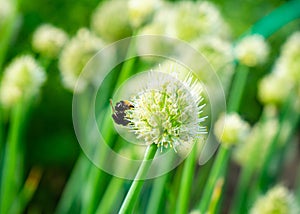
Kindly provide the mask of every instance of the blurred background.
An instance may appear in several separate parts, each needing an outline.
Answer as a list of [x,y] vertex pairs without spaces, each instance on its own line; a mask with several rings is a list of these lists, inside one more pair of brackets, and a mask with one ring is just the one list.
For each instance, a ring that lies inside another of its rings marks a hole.
[[[25,121],[21,139],[21,146],[24,152],[23,157],[23,182],[28,176],[29,172],[36,168],[41,177],[36,189],[21,213],[54,213],[61,198],[63,191],[81,152],[80,148],[75,135],[72,122],[72,101],[73,93],[64,86],[57,56],[52,59],[44,57],[32,47],[33,35],[37,28],[43,24],[51,24],[65,31],[69,38],[74,37],[80,28],[91,28],[91,18],[101,1],[97,0],[82,0],[78,1],[64,0],[18,0],[18,12],[14,20],[12,33],[4,56],[0,73],[1,77],[5,68],[17,55],[30,54],[34,56],[42,66],[47,65],[46,73],[47,79],[29,111]],[[271,71],[276,60],[281,52],[281,46],[292,33],[300,29],[300,20],[296,19],[283,27],[268,38],[268,42],[270,49],[269,59],[263,64],[256,67],[250,67],[238,114],[252,126],[260,119],[265,105],[257,98],[258,90],[257,86],[261,78]],[[213,3],[219,11],[230,30],[228,40],[233,45],[258,21],[275,9],[289,1],[277,0],[261,0],[253,1],[247,0],[240,2],[233,0],[222,1],[214,0],[209,2]],[[300,157],[299,150],[299,124],[292,137],[293,144],[288,149],[293,150],[291,158],[285,162],[281,169],[279,183],[283,182],[288,188],[295,188],[295,184]],[[220,213],[229,213],[229,208],[226,201],[232,202],[235,188],[240,170],[239,164],[232,160],[229,165],[227,174],[228,178],[227,187],[225,193],[225,201],[219,210]],[[197,204],[200,196],[194,189],[191,193],[190,210]],[[10,128],[9,113],[5,112],[4,117],[4,136],[6,136]],[[142,195],[146,200],[149,196],[149,190],[153,180],[145,181],[145,189]],[[205,165],[207,176],[214,159],[212,159]],[[125,181],[125,189],[130,187],[130,181]],[[105,173],[104,179],[108,180],[112,178]],[[179,166],[176,170],[181,172],[183,166]],[[141,207],[146,206],[146,202],[142,202]],[[0,0],[0,8],[1,6],[5,0]],[[194,185],[201,186],[201,181]],[[107,39],[105,45],[111,43]],[[81,189],[86,185],[83,181]],[[179,5],[179,1],[173,3]],[[2,153],[5,153],[2,146]],[[164,203],[168,204],[167,199]],[[202,191],[203,187],[199,187]]]

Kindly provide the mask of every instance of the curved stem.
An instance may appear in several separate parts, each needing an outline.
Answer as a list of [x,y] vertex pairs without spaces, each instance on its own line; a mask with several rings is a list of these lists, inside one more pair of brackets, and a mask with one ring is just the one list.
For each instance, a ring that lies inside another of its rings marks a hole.
[[127,194],[120,209],[119,214],[123,214],[132,213],[135,203],[138,197],[144,182],[142,179],[145,177],[151,165],[151,162],[155,155],[157,150],[157,145],[153,144],[151,144],[146,150],[143,161],[131,186],[128,193]]

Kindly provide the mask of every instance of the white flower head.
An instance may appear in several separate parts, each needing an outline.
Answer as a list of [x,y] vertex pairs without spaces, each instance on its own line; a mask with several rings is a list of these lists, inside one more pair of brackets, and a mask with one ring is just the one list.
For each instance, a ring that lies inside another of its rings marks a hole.
[[65,43],[67,42],[68,38],[67,34],[62,30],[49,24],[44,24],[37,28],[33,35],[32,41],[32,45],[34,49],[34,50],[43,55],[52,58],[57,57]]
[[248,123],[241,118],[238,114],[234,113],[229,113],[231,114],[224,114],[219,118],[215,124],[214,129],[214,133],[215,135],[219,140],[223,146],[228,147],[232,146],[236,144],[246,138],[249,132],[250,127]]
[[138,27],[146,21],[149,17],[159,6],[161,2],[160,0],[142,0],[144,1],[138,0],[130,0],[128,1],[129,19],[131,23],[134,27]]
[[79,30],[75,36],[65,45],[62,51],[61,55],[59,59],[59,68],[61,72],[63,82],[65,87],[70,90],[78,92],[82,91],[86,86],[92,77],[80,78],[80,82],[76,83],[83,69],[86,64],[98,51],[104,47],[104,42],[88,30],[84,28]]
[[275,214],[273,213],[280,214],[298,214],[300,211],[299,206],[296,201],[294,196],[290,193],[288,189],[281,185],[278,185],[269,190],[266,195],[262,196],[256,201],[254,205],[250,211],[251,214]]
[[12,1],[6,0],[0,0],[0,1],[0,28],[4,20],[12,14],[14,9],[13,6],[13,5]]
[[211,35],[211,34],[223,37],[228,37],[229,33],[228,31],[228,27],[222,17],[219,11],[215,5],[209,2],[205,1],[199,1],[195,2],[189,1],[183,1],[176,5],[176,13],[174,21],[175,21],[174,27],[175,27],[178,38],[182,39],[186,41],[191,41],[203,35]]
[[10,107],[22,100],[28,99],[34,96],[39,92],[40,88],[46,79],[46,75],[44,70],[40,67],[36,61],[32,56],[27,55],[19,57],[12,61],[12,63],[5,69],[1,83],[0,90],[0,99],[2,104],[7,107]]
[[260,101],[265,104],[272,104],[276,105],[280,104],[285,101],[285,100],[288,96],[290,94],[291,86],[292,86],[291,82],[287,79],[279,75],[278,75],[274,72],[272,72],[272,73],[264,77],[260,82],[258,86],[258,96]]
[[252,67],[265,63],[269,54],[269,47],[264,38],[260,35],[251,35],[243,38],[236,46],[234,51],[235,53],[236,58],[243,64],[247,66]]
[[278,60],[277,61],[278,66],[276,67],[279,67],[276,71],[278,74],[284,77],[289,79],[294,82],[299,84],[300,82],[300,74],[299,70],[300,64],[300,31],[293,33],[287,40],[282,47],[281,54]]
[[134,132],[138,139],[142,139],[147,144],[157,144],[161,149],[171,147],[176,151],[182,147],[186,146],[191,148],[194,143],[207,131],[202,125],[206,117],[201,117],[202,110],[204,105],[200,103],[204,100],[201,95],[202,88],[193,79],[192,75],[188,75],[184,81],[180,81],[170,75],[158,75],[161,73],[152,71],[148,79],[152,81],[147,82],[143,91],[134,96],[130,100],[134,107],[126,112],[126,116],[130,122],[129,127],[132,132]]
[[92,28],[95,33],[105,40],[111,42],[115,41],[131,36],[133,30],[129,18],[128,3],[124,0],[113,0],[111,1],[107,1],[101,2],[92,16],[91,25]]

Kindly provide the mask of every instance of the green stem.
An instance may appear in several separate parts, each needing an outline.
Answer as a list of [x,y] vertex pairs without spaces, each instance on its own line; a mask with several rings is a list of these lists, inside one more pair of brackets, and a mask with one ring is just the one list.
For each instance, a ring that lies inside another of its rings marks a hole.
[[[274,179],[273,178],[276,173],[276,169],[272,169],[269,167],[275,163],[273,162],[278,160],[274,159],[275,155],[278,155],[278,152],[282,152],[282,149],[280,145],[280,140],[282,140],[286,141],[288,139],[282,139],[282,135],[285,130],[285,125],[288,124],[292,127],[289,131],[289,132],[293,132],[292,131],[297,124],[298,116],[298,115],[294,110],[294,94],[289,97],[289,98],[282,112],[282,114],[280,118],[280,123],[279,130],[273,140],[269,149],[262,167],[262,170],[259,176],[258,181],[259,192],[265,192],[268,188],[270,181],[270,179]],[[293,133],[289,133],[287,137],[291,134]]]
[[179,194],[177,201],[176,212],[177,214],[186,213],[188,212],[189,201],[190,192],[192,184],[194,172],[196,161],[197,148],[195,145],[191,153],[185,161],[184,165],[183,172],[180,185]]
[[[257,155],[260,151],[259,143],[261,143],[261,140],[260,142],[262,136],[259,136],[257,140],[256,141],[256,145],[255,149],[251,154],[251,155],[246,164],[242,167],[238,182],[234,196],[233,205],[231,212],[232,213],[242,213],[246,212],[247,209],[246,204],[247,191],[249,191],[251,179],[255,171],[255,166],[257,158]],[[267,116],[267,112],[264,110],[262,115],[260,119],[259,127],[262,127],[268,119]]]
[[15,173],[21,170],[17,168],[18,162],[17,163],[18,157],[18,150],[20,138],[20,134],[22,130],[22,124],[24,117],[25,112],[24,110],[24,106],[18,103],[13,109],[11,121],[11,126],[9,131],[8,140],[7,144],[6,144],[4,157],[3,164],[1,185],[0,198],[0,213],[7,213],[7,212],[16,196],[18,190],[17,185],[18,182]]
[[157,145],[153,144],[151,144],[147,149],[145,153],[143,161],[131,186],[128,193],[127,194],[120,209],[119,213],[122,214],[132,213],[135,203],[136,202],[142,188],[144,182],[145,181],[140,179],[145,177],[148,171],[151,166],[152,159],[153,159],[156,153],[157,149]]
[[249,69],[248,67],[242,65],[238,65],[237,69],[236,74],[233,81],[232,86],[229,97],[228,104],[228,110],[226,110],[230,113],[233,112],[237,112],[239,109],[243,94],[247,80]]
[[[220,178],[225,177],[226,171],[227,166],[229,161],[230,150],[222,146],[221,146],[219,150],[214,164],[210,175],[208,179],[208,185],[206,185],[203,194],[202,199],[200,203],[199,208],[201,212],[205,213],[210,203],[211,199],[216,183]],[[248,74],[248,69],[244,66],[240,65],[233,80],[231,91],[228,103],[228,112],[237,112],[239,108],[242,98],[242,96],[246,82]]]
[[203,194],[199,207],[201,213],[206,213],[206,211],[211,201],[211,198],[217,182],[222,176],[222,172],[226,172],[225,168],[226,169],[228,164],[230,153],[230,151],[226,148],[222,146],[219,149],[219,150],[214,163],[209,177],[205,188]]
[[279,127],[278,131],[273,139],[269,148],[265,159],[263,163],[261,172],[258,178],[258,182],[259,192],[264,192],[268,189],[269,183],[270,185],[269,178],[273,176],[271,176],[273,170],[270,170],[270,166],[272,165],[274,155],[279,148],[279,141],[280,139],[286,123],[289,123],[289,112],[292,110],[291,107],[293,100],[293,96],[291,96],[286,103],[285,107],[283,108],[281,116],[280,115]]

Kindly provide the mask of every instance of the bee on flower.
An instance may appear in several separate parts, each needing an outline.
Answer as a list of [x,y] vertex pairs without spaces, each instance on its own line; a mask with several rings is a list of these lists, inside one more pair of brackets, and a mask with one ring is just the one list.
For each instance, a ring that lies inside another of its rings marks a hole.
[[189,150],[200,137],[206,133],[206,128],[202,125],[206,117],[202,117],[202,111],[205,105],[202,103],[203,99],[201,95],[202,89],[202,85],[193,77],[191,73],[186,76],[184,80],[180,81],[173,75],[154,71],[150,71],[148,77],[144,81],[145,84],[143,90],[131,97],[128,101],[131,107],[126,109],[125,113],[125,117],[128,122],[126,124],[131,132],[135,134],[136,138],[141,140],[148,145],[155,144],[162,150],[164,148],[172,148],[176,151]]

